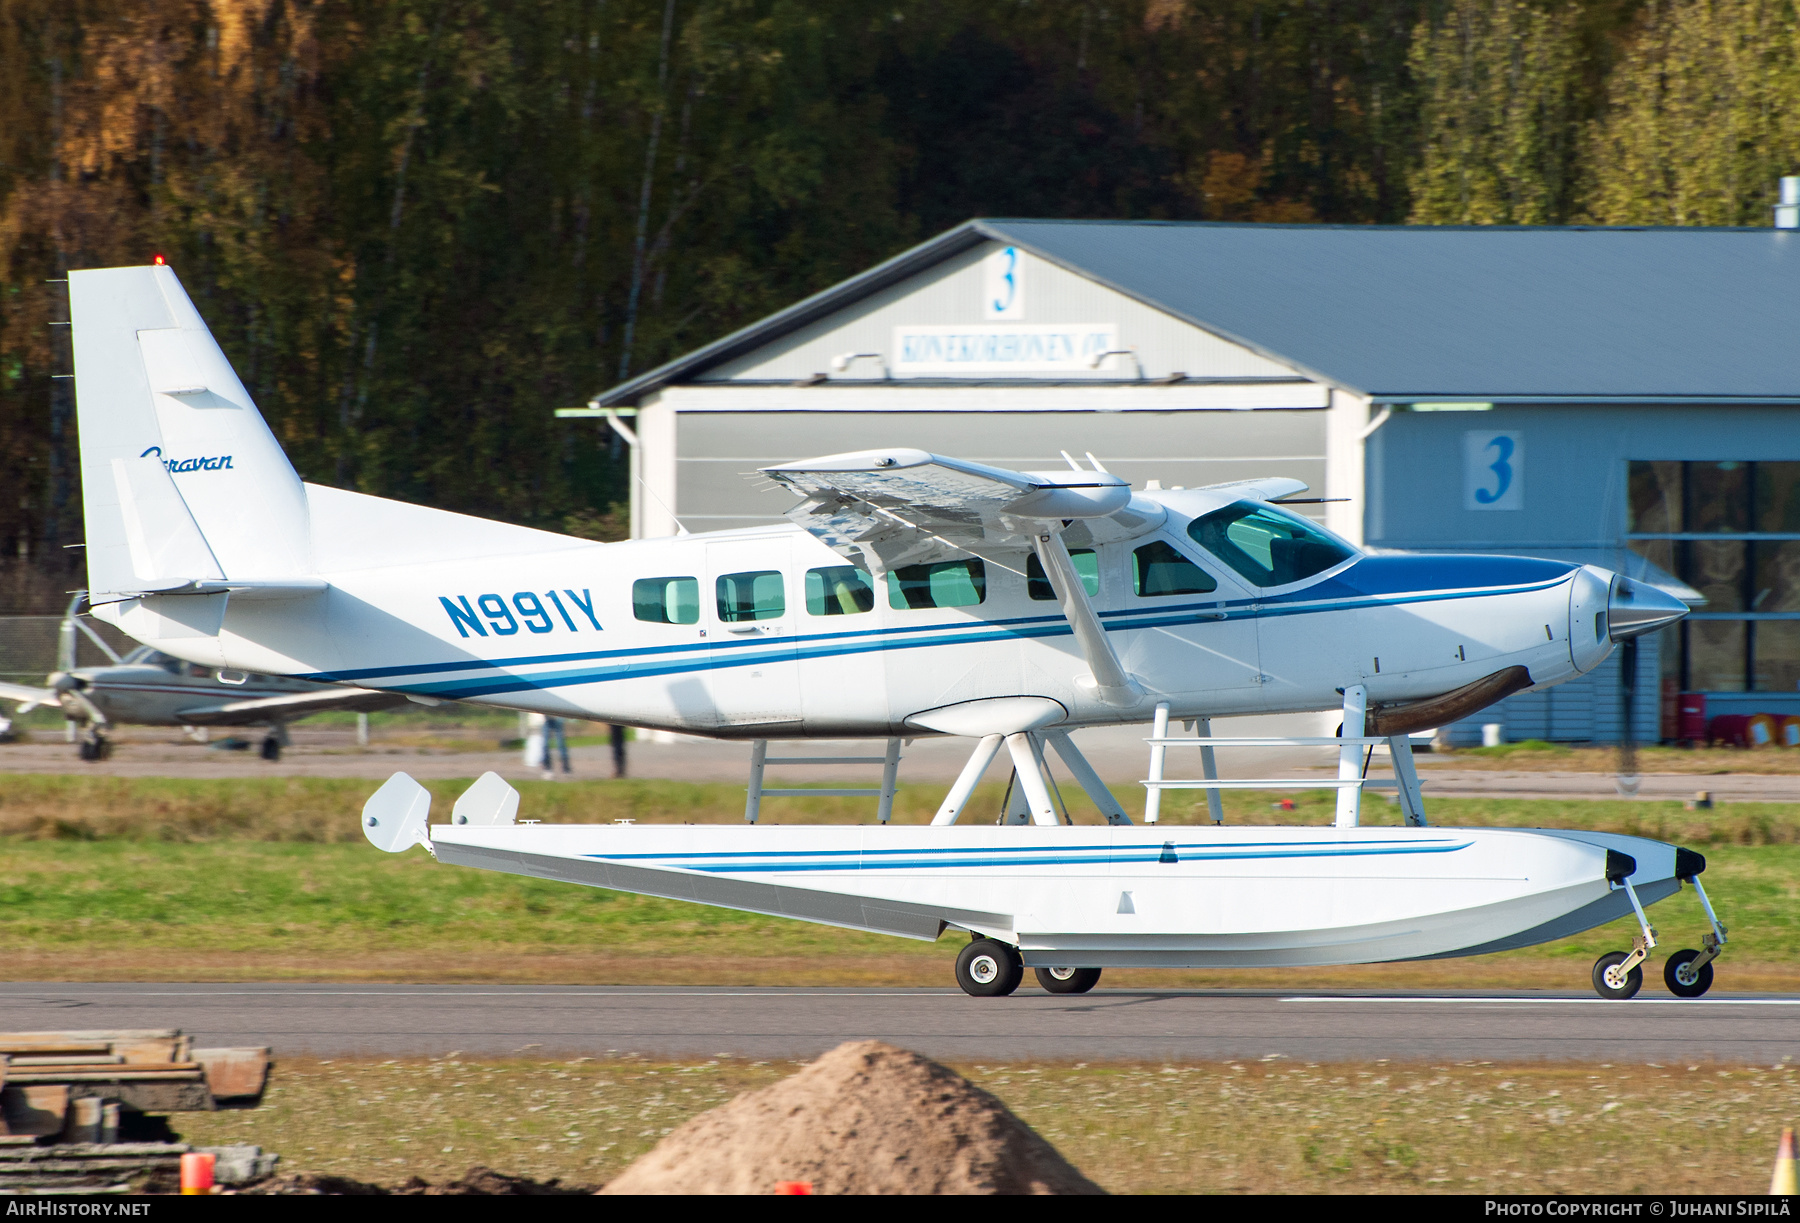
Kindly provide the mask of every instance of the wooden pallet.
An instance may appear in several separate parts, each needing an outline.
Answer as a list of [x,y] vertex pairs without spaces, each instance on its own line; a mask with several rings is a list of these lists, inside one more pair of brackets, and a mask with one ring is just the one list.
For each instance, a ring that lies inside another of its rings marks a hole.
[[127,1113],[148,1114],[253,1107],[261,1101],[270,1065],[269,1048],[192,1048],[192,1040],[174,1028],[145,1030],[0,1033],[0,1144],[10,1148],[26,1142],[112,1143]]

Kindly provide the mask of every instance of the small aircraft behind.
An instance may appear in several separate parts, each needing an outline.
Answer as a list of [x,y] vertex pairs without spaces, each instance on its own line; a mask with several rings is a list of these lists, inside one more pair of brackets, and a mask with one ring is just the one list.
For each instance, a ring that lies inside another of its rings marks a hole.
[[[287,739],[288,722],[329,710],[372,711],[406,703],[402,696],[188,662],[145,645],[120,657],[78,614],[87,594],[79,591],[71,603],[62,623],[57,666],[43,688],[0,682],[0,699],[19,702],[19,716],[41,706],[57,706],[76,729],[79,759],[97,761],[111,754],[111,729],[120,724],[177,727],[193,732],[212,727],[262,727],[261,758],[276,761]],[[110,660],[108,665],[76,666],[76,632],[84,634]]]
[[[429,826],[430,794],[399,773],[364,808],[365,835],[386,851],[423,843],[442,861],[932,940],[951,928],[969,932],[956,977],[971,995],[1010,994],[1031,966],[1047,990],[1082,992],[1108,967],[1327,965],[1471,955],[1540,943],[1633,914],[1642,936],[1594,964],[1591,981],[1603,997],[1632,997],[1656,939],[1643,908],[1691,883],[1705,904],[1700,854],[1643,838],[1573,831],[1429,827],[1406,736],[1594,669],[1619,641],[1678,620],[1685,603],[1596,567],[1517,557],[1369,554],[1281,504],[1306,486],[1281,477],[1186,490],[1135,491],[1094,459],[1056,471],[1015,471],[897,447],[770,467],[762,473],[800,498],[783,526],[600,544],[302,483],[168,267],[73,272],[70,277],[89,574],[96,614],[153,647],[197,664],[750,741],[754,746],[745,826],[518,824],[518,794],[489,774],[460,798],[447,825]],[[756,822],[770,740],[887,738],[877,824],[775,828]],[[1164,790],[1335,788],[1337,817],[1330,827],[1223,826],[1156,829]],[[886,827],[901,740],[920,735],[966,736],[974,750],[929,827]],[[1082,726],[1151,723],[1145,826],[1134,823],[1070,738]],[[1328,781],[1218,780],[1210,745],[1335,746],[1339,777]],[[1317,739],[1210,739],[1214,716],[1342,710],[1342,733]],[[1392,753],[1404,827],[1359,826],[1369,755],[1384,743]],[[999,826],[957,825],[977,782],[1004,749],[1016,780]],[[1663,979],[1681,997],[1705,993],[1726,932],[1714,919],[1702,949],[1669,956]],[[1051,751],[1096,804],[1107,826],[1071,826],[1049,775]],[[1167,751],[1200,747],[1204,778],[1165,777]]]

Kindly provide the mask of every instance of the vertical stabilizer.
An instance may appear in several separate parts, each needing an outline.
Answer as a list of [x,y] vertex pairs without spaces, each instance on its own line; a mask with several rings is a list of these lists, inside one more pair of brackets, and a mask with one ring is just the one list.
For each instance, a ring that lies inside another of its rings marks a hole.
[[[311,573],[306,491],[170,267],[160,265],[72,272],[69,279],[90,590],[95,603],[120,594],[169,589],[196,578],[262,579],[299,577]],[[163,476],[138,459],[159,462]]]

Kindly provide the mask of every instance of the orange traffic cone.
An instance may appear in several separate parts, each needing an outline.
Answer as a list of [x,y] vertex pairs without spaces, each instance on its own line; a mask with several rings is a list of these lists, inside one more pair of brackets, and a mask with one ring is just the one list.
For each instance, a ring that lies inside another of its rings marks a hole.
[[1800,1179],[1797,1179],[1794,1129],[1788,1128],[1783,1131],[1779,1145],[1769,1194],[1779,1196],[1800,1196]]

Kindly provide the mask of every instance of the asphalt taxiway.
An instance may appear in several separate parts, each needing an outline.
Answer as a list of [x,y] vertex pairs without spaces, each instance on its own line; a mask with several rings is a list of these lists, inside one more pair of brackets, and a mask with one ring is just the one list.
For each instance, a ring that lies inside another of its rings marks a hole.
[[1559,1060],[1669,1064],[1707,1060],[1768,1065],[1800,1059],[1800,996],[1718,994],[1699,1000],[1674,1000],[1648,982],[1639,998],[1624,1003],[1570,993],[1489,991],[1464,993],[1100,989],[1080,997],[1052,996],[1029,986],[1008,999],[973,999],[954,990],[473,986],[0,983],[0,1031],[180,1027],[201,1044],[270,1045],[278,1056],[510,1055],[807,1058],[846,1040],[875,1037],[945,1060],[1221,1060],[1256,1059],[1493,1062]]

